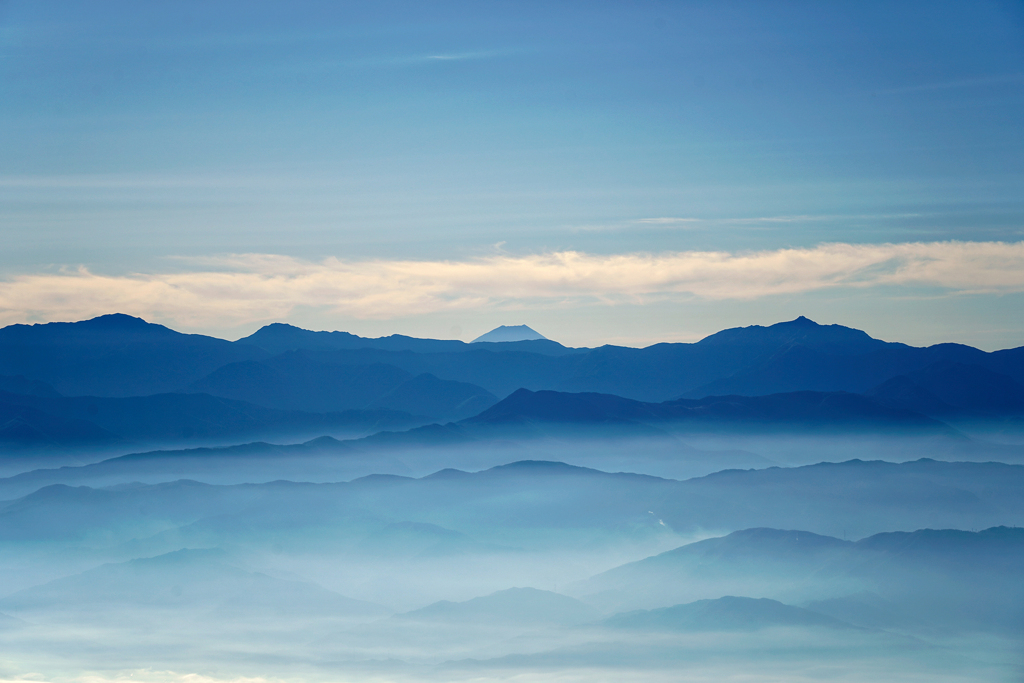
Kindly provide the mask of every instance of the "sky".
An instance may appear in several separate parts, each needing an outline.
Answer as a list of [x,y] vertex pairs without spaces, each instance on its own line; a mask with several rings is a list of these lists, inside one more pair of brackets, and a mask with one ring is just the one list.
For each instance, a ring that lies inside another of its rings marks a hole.
[[956,341],[990,350],[1024,345],[1024,4],[1017,2],[615,2],[585,1],[365,2],[69,2],[0,0],[0,324],[82,319],[117,310],[186,331],[237,339],[272,321],[377,336],[395,333],[469,340],[500,324],[527,324],[550,338],[575,346],[693,341],[723,328],[808,317],[863,329],[878,338],[920,345]]

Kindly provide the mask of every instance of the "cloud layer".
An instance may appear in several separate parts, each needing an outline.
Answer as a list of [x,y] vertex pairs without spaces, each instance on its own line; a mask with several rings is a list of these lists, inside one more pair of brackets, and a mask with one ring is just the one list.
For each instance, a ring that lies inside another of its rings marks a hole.
[[1003,293],[1024,291],[1024,242],[936,242],[892,244],[825,244],[810,248],[737,253],[708,251],[598,255],[570,251],[523,256],[497,255],[462,261],[370,260],[345,262],[334,257],[315,262],[274,255],[250,254],[204,259],[186,271],[109,276],[80,269],[54,273],[21,275],[0,281],[0,324],[33,320],[75,320],[116,311],[154,319],[172,320],[185,327],[222,328],[267,320],[285,320],[295,307],[312,307],[359,319],[387,319],[446,311],[590,304],[638,304],[667,298],[744,299],[805,293],[831,288],[926,287],[953,293]]

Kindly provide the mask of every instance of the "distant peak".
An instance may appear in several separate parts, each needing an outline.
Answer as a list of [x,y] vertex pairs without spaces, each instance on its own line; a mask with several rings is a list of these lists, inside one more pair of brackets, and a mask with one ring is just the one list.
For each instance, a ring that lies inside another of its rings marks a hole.
[[502,325],[475,339],[470,343],[483,342],[509,342],[533,340],[547,340],[545,337],[526,325],[520,325],[510,326]]
[[151,325],[144,319],[120,313],[102,315],[82,322],[93,327],[118,328],[138,328]]
[[795,325],[812,326],[816,327],[820,325],[819,324],[802,315],[787,324],[791,325]]

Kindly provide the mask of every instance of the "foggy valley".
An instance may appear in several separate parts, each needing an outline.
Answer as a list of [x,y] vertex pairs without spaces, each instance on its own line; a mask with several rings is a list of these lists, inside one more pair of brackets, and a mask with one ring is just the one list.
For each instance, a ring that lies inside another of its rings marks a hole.
[[[985,353],[962,345],[919,348],[881,342],[855,330],[806,320],[728,330],[695,344],[574,350],[546,340],[463,343],[397,337],[368,339],[273,326],[237,343],[179,333],[126,315],[1,329],[3,475],[0,479],[0,661],[8,677],[35,671],[55,678],[86,670],[108,679],[133,671],[187,671],[216,679],[266,676],[315,680],[676,680],[748,675],[761,680],[876,680],[880,672],[906,680],[1015,680],[1021,673],[1024,608],[1024,349]],[[818,367],[803,384],[777,369],[810,358]],[[736,393],[703,395],[703,387],[727,387]]]

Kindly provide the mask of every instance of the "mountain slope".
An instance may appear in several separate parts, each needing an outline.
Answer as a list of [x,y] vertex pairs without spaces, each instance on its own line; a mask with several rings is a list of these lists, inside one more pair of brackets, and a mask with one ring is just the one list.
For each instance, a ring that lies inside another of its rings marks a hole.
[[479,386],[467,383],[440,379],[429,373],[423,373],[406,381],[368,404],[369,408],[384,408],[419,415],[426,415],[437,420],[448,421],[456,421],[476,415],[497,403],[497,397]]
[[939,361],[919,370],[895,377],[867,392],[867,395],[886,405],[903,407],[930,415],[960,414],[974,416],[1024,415],[1024,386],[1005,374],[997,373],[980,366],[946,361]]
[[599,614],[595,609],[573,598],[556,593],[532,588],[512,588],[462,602],[441,601],[398,616],[402,619],[433,622],[491,625],[496,624],[511,624],[537,626],[572,625],[581,624],[595,619]]
[[223,366],[188,387],[189,393],[203,393],[284,410],[301,410],[309,412],[327,412],[366,408],[369,403],[394,389],[412,377],[411,373],[395,366],[379,363],[356,365],[319,362],[303,351],[294,351],[260,361],[244,361]]
[[357,436],[383,429],[403,428],[422,423],[422,419],[403,413],[384,409],[327,413],[276,410],[242,402],[201,394],[161,394],[130,398],[82,396],[76,397],[48,397],[17,395],[0,392],[0,415],[19,416],[39,433],[31,443],[89,446],[121,440],[138,444],[211,443],[250,441],[259,438],[308,438],[325,434],[341,434]]
[[16,614],[29,614],[42,611],[100,613],[114,608],[129,609],[155,607],[204,611],[209,616],[240,616],[274,618],[285,616],[336,616],[355,617],[378,616],[387,612],[380,606],[342,596],[314,584],[277,579],[238,568],[229,562],[226,554],[219,550],[198,550],[184,549],[160,556],[104,565],[78,574],[19,591],[0,600],[4,609]]
[[604,621],[605,625],[617,629],[670,632],[739,631],[751,631],[775,627],[848,629],[852,626],[833,617],[765,598],[756,599],[744,597],[725,596],[717,599],[707,599],[663,608],[620,613]]
[[639,424],[682,431],[746,430],[757,431],[868,431],[883,432],[894,431],[954,435],[954,430],[937,421],[903,409],[888,408],[866,397],[840,392],[825,393],[804,391],[766,396],[716,396],[695,400],[681,399],[659,403],[647,403],[605,394],[543,391],[533,392],[521,389],[477,416],[465,420],[462,424],[471,428],[497,430],[525,424],[537,424],[621,427],[625,432]]
[[812,347],[802,344],[792,344],[778,349],[732,375],[721,377],[685,392],[684,396],[695,398],[711,394],[761,395],[802,389],[862,393],[892,377],[916,371],[941,361],[988,366],[997,361],[994,357],[971,347],[954,344],[941,344],[923,348],[910,347],[898,344],[888,344],[875,350],[856,354],[835,353],[826,347]]
[[786,596],[817,605],[834,614],[856,619],[856,602],[874,594],[872,609],[859,608],[870,623],[885,615],[897,623],[901,612],[916,614],[918,619],[935,619],[937,623],[1024,629],[1024,591],[1016,580],[1016,568],[1024,559],[1024,528],[995,527],[979,532],[923,529],[915,532],[880,533],[853,543],[806,532],[752,529],[694,543],[604,572],[578,585],[575,594],[592,594],[599,603],[649,605],[743,589],[774,597]]
[[12,395],[0,393],[0,448],[11,449],[68,448],[90,448],[116,445],[123,442],[122,438],[85,419],[50,414],[34,407],[18,404],[16,399],[8,400]]
[[493,342],[512,342],[542,340],[548,339],[531,328],[525,325],[518,325],[510,326],[502,325],[476,338],[470,343]]

